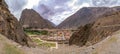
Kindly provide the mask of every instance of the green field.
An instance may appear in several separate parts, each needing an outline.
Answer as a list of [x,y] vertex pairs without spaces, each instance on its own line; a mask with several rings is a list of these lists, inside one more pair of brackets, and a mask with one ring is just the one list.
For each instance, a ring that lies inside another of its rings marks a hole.
[[40,31],[36,30],[24,29],[25,33],[29,35],[48,35],[48,31],[44,30]]

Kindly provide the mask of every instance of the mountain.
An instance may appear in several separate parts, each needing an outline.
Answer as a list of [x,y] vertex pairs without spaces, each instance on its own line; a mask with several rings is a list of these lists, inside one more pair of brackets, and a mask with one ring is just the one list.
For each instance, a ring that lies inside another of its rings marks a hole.
[[5,2],[4,0],[0,0],[0,34],[1,34],[7,37],[7,38],[12,40],[22,45],[25,45],[30,46],[30,42],[31,44],[32,42],[29,37],[25,34],[22,28],[22,27],[16,18],[12,15],[8,9],[8,7]]
[[31,9],[27,9],[23,10],[19,23],[20,22],[22,24],[23,28],[32,28],[39,29],[48,28],[49,29],[54,28],[55,25],[49,21],[45,19],[42,18],[35,10]]
[[102,7],[85,7],[81,9],[76,12],[76,13],[69,17],[65,20],[59,25],[56,27],[61,28],[75,28],[75,29],[80,26],[83,25],[87,24],[96,20],[101,16],[104,15],[108,15],[113,12],[115,12],[119,10],[119,8],[115,7],[116,8]]
[[101,17],[97,20],[88,24],[84,25],[85,26],[80,26],[75,33],[72,33],[74,34],[70,37],[69,44],[72,45],[76,45],[81,46],[88,45],[92,45],[99,42],[107,37],[111,35],[115,32],[119,30],[120,30],[120,17],[119,19],[120,15],[120,11],[116,12],[114,12],[108,15],[105,15]]

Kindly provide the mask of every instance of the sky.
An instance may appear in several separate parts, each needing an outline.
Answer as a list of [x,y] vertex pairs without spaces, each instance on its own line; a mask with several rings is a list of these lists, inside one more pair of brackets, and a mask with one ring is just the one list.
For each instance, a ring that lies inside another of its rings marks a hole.
[[21,15],[22,11],[23,10],[27,8],[28,9],[33,9],[39,13],[44,19],[47,19],[57,25],[61,23],[63,21],[68,17],[75,13],[80,9],[84,7],[104,7],[102,6],[108,7],[119,6],[120,4],[120,0],[5,0],[9,7],[9,9],[14,16],[19,20]]

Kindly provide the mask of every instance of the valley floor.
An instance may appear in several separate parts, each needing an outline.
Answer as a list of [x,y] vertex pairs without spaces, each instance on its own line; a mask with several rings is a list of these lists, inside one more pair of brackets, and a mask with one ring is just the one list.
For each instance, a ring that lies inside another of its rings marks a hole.
[[[82,47],[75,46],[71,45],[73,46],[69,46],[66,44],[60,44],[58,45],[58,49],[39,48],[39,47],[34,48],[22,47],[17,44],[13,43],[11,43],[13,42],[6,39],[7,38],[2,38],[2,36],[0,36],[0,38],[1,42],[0,43],[1,43],[0,46],[1,47],[3,47],[1,48],[0,48],[0,53],[3,52],[4,52],[3,50],[2,52],[2,48],[4,48],[5,43],[4,45],[3,41],[4,42],[10,45],[11,47],[5,48],[5,51],[7,50],[8,52],[9,52],[8,48],[9,49],[13,48],[14,49],[13,52],[11,52],[11,53],[15,54],[13,53],[15,51],[17,52],[15,53],[23,54],[21,53],[28,54],[120,54],[120,50],[119,52],[120,48],[119,49],[120,45],[120,31],[117,32],[113,34],[113,35],[108,37],[104,40],[94,45],[87,47],[86,46]],[[3,39],[6,41],[1,40]],[[15,47],[12,47],[13,45]]]
[[88,47],[84,46],[84,47],[73,46],[69,46],[66,44],[60,44],[58,49],[51,49],[53,50],[49,49],[35,48],[25,48],[23,49],[27,52],[28,50],[28,54],[120,54],[120,50],[119,52],[120,48],[119,49],[120,45],[120,31],[117,32],[113,34],[113,35],[108,37],[104,40],[99,43],[96,44]]

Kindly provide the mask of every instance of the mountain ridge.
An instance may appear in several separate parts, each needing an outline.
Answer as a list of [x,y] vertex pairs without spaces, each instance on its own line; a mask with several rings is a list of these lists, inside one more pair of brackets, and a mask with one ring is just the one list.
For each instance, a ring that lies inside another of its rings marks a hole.
[[70,16],[60,24],[56,27],[59,28],[64,28],[64,29],[68,28],[69,29],[70,28],[77,29],[77,27],[87,24],[96,20],[102,16],[105,15],[109,15],[110,13],[119,11],[120,9],[119,7],[85,7],[79,10],[74,14]]

